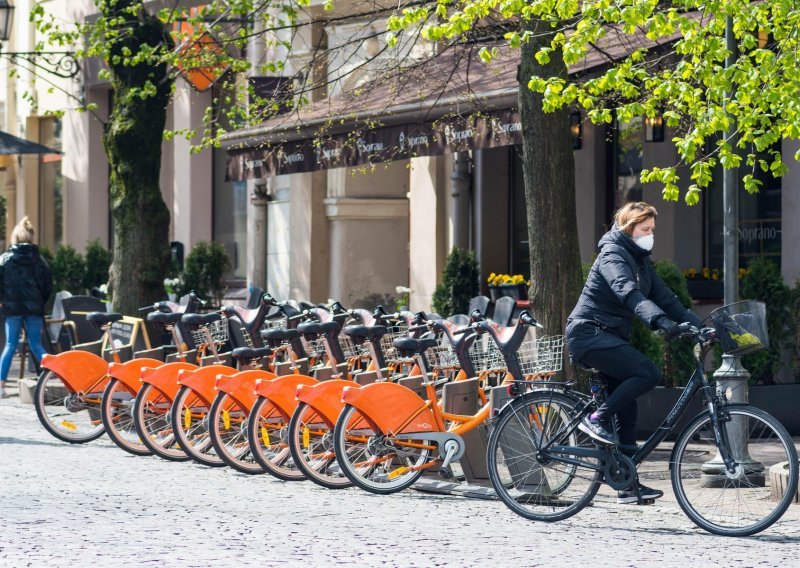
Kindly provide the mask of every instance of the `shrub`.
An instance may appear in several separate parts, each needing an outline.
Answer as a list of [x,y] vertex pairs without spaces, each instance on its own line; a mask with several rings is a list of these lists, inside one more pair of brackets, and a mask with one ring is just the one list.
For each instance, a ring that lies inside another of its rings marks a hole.
[[83,256],[71,246],[67,245],[59,245],[55,252],[50,263],[53,277],[53,287],[54,291],[66,290],[73,294],[85,294],[84,281],[86,270],[86,265]]
[[109,278],[109,270],[112,260],[112,253],[102,245],[98,238],[87,243],[85,254],[86,271],[83,282],[84,288],[90,290],[108,282]]
[[479,276],[478,265],[473,251],[454,247],[447,258],[441,282],[434,292],[432,300],[432,307],[434,311],[445,317],[458,313],[467,313],[470,299],[478,294],[479,288],[478,280]]
[[760,300],[766,304],[766,315],[769,340],[769,349],[743,357],[742,364],[751,374],[751,382],[769,384],[774,383],[774,377],[780,370],[783,350],[793,348],[798,327],[792,313],[794,292],[785,283],[778,265],[769,259],[762,257],[756,257],[749,264],[747,273],[742,280],[740,295],[744,299]]
[[230,258],[225,249],[220,243],[199,241],[195,245],[185,260],[184,271],[182,276],[183,284],[180,294],[183,295],[193,290],[197,292],[200,297],[213,297],[216,303],[220,305],[225,289],[224,276],[232,266]]

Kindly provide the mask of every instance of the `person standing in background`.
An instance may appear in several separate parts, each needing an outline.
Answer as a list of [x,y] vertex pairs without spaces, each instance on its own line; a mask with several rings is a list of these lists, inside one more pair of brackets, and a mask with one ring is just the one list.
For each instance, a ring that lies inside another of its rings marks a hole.
[[0,256],[0,300],[5,321],[6,344],[0,356],[0,398],[6,398],[8,394],[6,383],[13,358],[17,350],[23,323],[26,331],[28,344],[36,360],[40,362],[45,352],[41,342],[41,337],[46,303],[52,291],[52,277],[50,267],[40,255],[38,246],[34,243],[34,227],[26,215],[14,228],[11,237],[12,244],[9,251]]

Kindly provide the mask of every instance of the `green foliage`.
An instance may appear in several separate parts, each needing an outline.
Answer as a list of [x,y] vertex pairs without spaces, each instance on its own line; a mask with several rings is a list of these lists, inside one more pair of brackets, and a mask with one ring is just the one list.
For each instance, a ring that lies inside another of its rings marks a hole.
[[231,267],[231,261],[224,247],[220,243],[199,241],[195,245],[185,259],[184,271],[182,275],[183,285],[180,295],[188,293],[193,290],[197,292],[200,297],[214,297],[217,304],[220,304],[225,290],[224,275]]
[[50,263],[53,277],[53,288],[56,292],[66,290],[73,294],[79,295],[85,293],[84,282],[86,271],[86,265],[83,256],[71,246],[67,245],[60,245],[56,250]]
[[478,294],[479,288],[478,280],[479,278],[478,265],[473,251],[454,247],[447,258],[441,281],[433,294],[432,305],[433,310],[445,317],[458,313],[467,314],[470,299]]
[[[694,363],[692,345],[684,341],[677,340],[667,343],[662,338],[651,331],[644,323],[637,319],[634,322],[631,344],[661,368],[664,386],[683,386],[688,380],[694,369]],[[668,260],[661,260],[653,264],[654,268],[667,287],[674,292],[684,307],[688,308],[692,305],[684,276],[675,264]]]
[[784,281],[780,270],[776,263],[764,257],[756,257],[748,264],[748,272],[742,280],[740,295],[744,299],[762,300],[766,305],[766,315],[770,348],[742,358],[742,364],[751,374],[751,381],[769,384],[774,382],[774,377],[781,369],[782,350],[790,349],[796,345],[797,325],[796,313],[796,298],[797,290],[793,291]]
[[[708,2],[704,0],[630,0],[622,3],[605,0],[536,0],[501,2],[494,0],[437,0],[436,5],[401,4],[388,23],[393,42],[422,26],[425,38],[439,42],[471,37],[489,14],[496,27],[507,30],[504,37],[511,50],[550,34],[550,39],[536,51],[535,58],[542,65],[559,57],[567,67],[581,64],[587,55],[617,48],[628,52],[595,74],[568,80],[558,76],[520,77],[530,89],[542,94],[544,112],[570,106],[581,106],[595,124],[610,123],[615,115],[622,124],[637,116],[664,116],[667,126],[675,128],[673,140],[690,179],[683,199],[695,205],[712,178],[711,173],[717,164],[729,170],[743,164],[778,177],[788,171],[774,145],[783,138],[800,139],[800,107],[796,104],[800,83],[800,33],[800,6],[796,1],[782,0]],[[642,181],[661,184],[665,200],[677,200],[680,196],[681,163],[642,171]],[[725,46],[726,19],[730,18],[737,49],[732,55]],[[761,183],[752,172],[741,180],[748,191],[757,191]],[[485,63],[497,56],[497,50],[483,49],[479,55]],[[737,135],[735,146],[722,135],[735,124]],[[672,53],[667,59],[661,50],[671,44]],[[647,44],[658,46],[656,54],[649,54]],[[768,159],[760,159],[759,152],[767,152]]]
[[112,253],[102,245],[98,238],[87,243],[85,251],[85,259],[86,269],[83,284],[85,289],[90,290],[108,282],[109,276],[109,270],[112,260]]

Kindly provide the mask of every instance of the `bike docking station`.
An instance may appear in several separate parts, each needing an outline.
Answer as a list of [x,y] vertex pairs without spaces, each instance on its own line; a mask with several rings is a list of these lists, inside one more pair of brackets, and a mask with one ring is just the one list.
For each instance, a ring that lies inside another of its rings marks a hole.
[[[488,437],[488,427],[483,424],[462,436],[466,446],[463,456],[458,460],[463,476],[463,480],[453,477],[448,479],[438,470],[427,471],[411,488],[423,492],[483,499],[496,499],[495,492],[491,487],[486,460]],[[467,415],[475,414],[481,406],[478,390],[480,386],[478,378],[461,381],[451,382],[444,385],[442,392],[443,410],[449,413]],[[491,392],[493,397],[495,391],[502,390],[508,396],[506,387],[495,387]],[[421,385],[421,377],[413,377],[419,379]],[[412,385],[405,385],[413,389]]]

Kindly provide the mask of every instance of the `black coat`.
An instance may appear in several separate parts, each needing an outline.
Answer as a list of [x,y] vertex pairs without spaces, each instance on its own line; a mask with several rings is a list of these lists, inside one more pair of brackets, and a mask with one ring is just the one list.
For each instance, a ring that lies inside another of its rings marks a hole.
[[52,279],[50,267],[46,261],[41,257],[37,246],[29,243],[22,243],[10,246],[9,251],[0,256],[0,299],[3,305],[3,314],[8,315],[43,315],[45,311],[45,305],[52,291]]
[[633,318],[638,317],[652,329],[656,328],[657,319],[665,316],[679,323],[688,321],[699,327],[702,321],[681,304],[677,297],[664,283],[655,270],[649,257],[651,253],[639,247],[630,236],[621,231],[614,229],[604,235],[598,243],[599,254],[592,267],[578,302],[568,319],[566,331],[568,346],[572,360],[580,362],[583,355],[589,351],[611,348],[630,342]]

